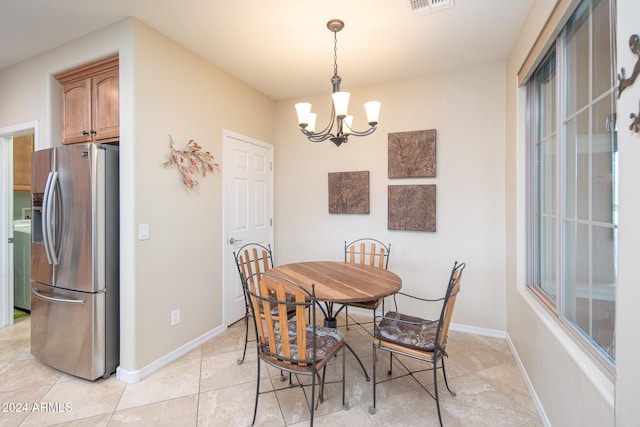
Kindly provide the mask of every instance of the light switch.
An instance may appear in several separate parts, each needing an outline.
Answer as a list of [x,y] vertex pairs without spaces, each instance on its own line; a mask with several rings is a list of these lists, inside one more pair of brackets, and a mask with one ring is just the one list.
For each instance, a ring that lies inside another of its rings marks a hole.
[[148,240],[149,238],[149,224],[139,224],[139,240]]

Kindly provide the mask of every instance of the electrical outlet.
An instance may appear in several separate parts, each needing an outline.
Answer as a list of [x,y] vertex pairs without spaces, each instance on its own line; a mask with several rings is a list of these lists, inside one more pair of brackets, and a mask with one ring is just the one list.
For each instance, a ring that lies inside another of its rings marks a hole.
[[176,309],[171,312],[171,326],[174,326],[180,323],[180,309]]

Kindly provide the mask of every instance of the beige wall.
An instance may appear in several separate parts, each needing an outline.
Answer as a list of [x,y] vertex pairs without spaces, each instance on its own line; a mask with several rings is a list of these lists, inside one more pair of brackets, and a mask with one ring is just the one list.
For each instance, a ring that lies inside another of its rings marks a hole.
[[[506,327],[504,251],[504,131],[505,63],[496,63],[469,69],[452,71],[404,81],[352,89],[350,110],[355,116],[354,127],[362,129],[365,121],[363,103],[374,98],[382,102],[379,130],[364,138],[351,137],[348,143],[338,148],[329,141],[317,144],[308,141],[298,130],[294,105],[300,98],[278,102],[276,116],[275,181],[276,207],[275,256],[278,263],[315,259],[342,259],[344,241],[362,237],[373,237],[392,244],[389,268],[402,277],[404,291],[431,297],[441,296],[454,260],[465,261],[467,266],[463,280],[463,293],[457,302],[453,321],[460,325],[503,331]],[[387,179],[387,133],[435,128],[437,132],[437,177],[417,179]],[[387,185],[437,184],[437,232],[387,231]],[[337,215],[328,213],[328,172],[370,170],[370,215]],[[317,129],[325,125],[330,108],[330,86],[325,93],[306,98],[319,115]]]
[[[136,170],[132,202],[133,220],[128,231],[133,237],[133,258],[122,259],[128,271],[134,273],[130,279],[133,284],[128,300],[133,302],[130,315],[135,322],[131,344],[137,347],[132,366],[145,366],[158,358],[222,325],[222,180],[220,175],[210,175],[200,179],[200,190],[189,190],[181,183],[176,168],[162,168],[168,153],[168,135],[172,135],[177,147],[183,147],[192,138],[221,161],[223,128],[267,142],[273,142],[273,102],[212,65],[140,23],[135,23],[133,39],[133,120],[135,124],[129,159],[136,161],[128,166]],[[150,240],[139,242],[136,238],[138,223],[150,223]],[[178,307],[181,311],[181,325],[169,327],[170,312]]]
[[[120,145],[121,207],[121,374],[128,380],[136,380],[170,359],[200,338],[222,328],[222,198],[221,175],[211,175],[200,179],[200,190],[190,192],[181,183],[177,169],[162,167],[168,156],[169,133],[180,149],[192,138],[221,161],[223,128],[267,142],[274,141],[274,103],[266,97],[188,51],[136,20],[127,19],[121,22],[0,72],[0,128],[33,120],[39,120],[40,134],[37,149],[59,144],[59,89],[50,75],[119,51],[120,70],[121,141]],[[139,223],[150,223],[150,239],[142,242],[137,239]],[[170,327],[170,312],[178,307],[181,311],[181,324]]]

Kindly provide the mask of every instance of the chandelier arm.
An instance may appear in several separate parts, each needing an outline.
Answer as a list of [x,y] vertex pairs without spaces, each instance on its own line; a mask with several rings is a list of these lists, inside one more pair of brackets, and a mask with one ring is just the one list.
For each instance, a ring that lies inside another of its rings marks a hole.
[[359,136],[366,136],[371,134],[375,132],[377,128],[376,126],[373,126],[368,129],[368,130],[360,132],[361,131],[354,131],[352,130],[350,135]]
[[315,132],[314,135],[327,134],[329,134],[329,132],[332,128],[334,124],[335,120],[335,107],[332,101],[331,106],[330,120],[326,127],[321,131],[319,132]]
[[334,137],[334,135],[332,134],[312,134],[301,129],[302,133],[306,136],[307,136],[308,140],[312,142],[321,142]]
[[351,135],[358,136],[366,136],[372,134],[377,128],[377,124],[371,125],[370,125],[369,129],[368,129],[364,131],[357,131],[347,125],[346,121],[344,124],[349,130]]
[[335,108],[332,102],[330,120],[326,127],[322,131],[316,132],[311,132],[302,127],[300,128],[303,134],[304,134],[313,142],[321,142],[331,138],[335,137],[335,135],[329,132],[333,127],[335,120]]

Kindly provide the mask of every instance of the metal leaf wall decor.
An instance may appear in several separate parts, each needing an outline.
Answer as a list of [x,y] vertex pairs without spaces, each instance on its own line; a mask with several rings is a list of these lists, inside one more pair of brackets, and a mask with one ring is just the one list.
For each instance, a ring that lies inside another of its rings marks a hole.
[[202,147],[192,139],[188,141],[187,146],[183,149],[179,150],[175,148],[171,135],[169,135],[170,142],[169,144],[170,152],[168,161],[164,163],[165,167],[176,165],[181,176],[181,182],[190,189],[199,189],[199,182],[196,177],[200,175],[204,178],[208,172],[215,172],[220,173],[220,167],[211,153],[207,151],[202,151]]
[[436,129],[430,130],[426,130],[390,133],[388,135],[388,178],[397,178],[436,177]]
[[388,185],[388,230],[403,230],[436,232],[436,185]]
[[328,174],[329,213],[334,214],[370,214],[369,187],[369,171],[356,171],[354,172],[336,172]]

